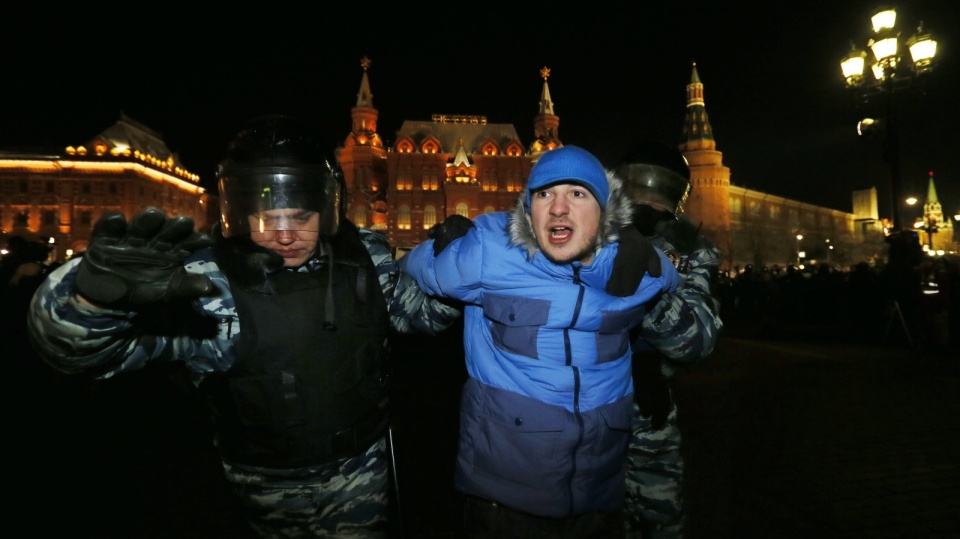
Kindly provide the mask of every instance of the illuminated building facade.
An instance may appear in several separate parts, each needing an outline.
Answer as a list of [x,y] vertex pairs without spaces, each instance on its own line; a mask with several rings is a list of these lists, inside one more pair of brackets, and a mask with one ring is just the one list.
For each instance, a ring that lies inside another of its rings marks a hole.
[[192,218],[202,230],[210,223],[208,208],[217,204],[199,185],[199,176],[188,171],[156,132],[121,113],[119,121],[83,145],[66,147],[62,153],[0,151],[0,229],[3,235],[21,235],[33,240],[52,241],[52,258],[61,261],[86,249],[94,224],[104,212],[119,211],[129,218],[148,206],[162,207],[169,215],[182,215]]
[[[368,72],[370,61],[365,58],[356,104],[351,110],[352,128],[336,152],[349,190],[349,217],[359,225],[383,231],[400,253],[425,240],[429,228],[453,213],[469,217],[492,211],[510,210],[523,188],[532,165],[542,153],[563,145],[558,136],[559,124],[547,81],[551,72],[545,67],[539,72],[543,80],[538,111],[533,118],[533,141],[525,146],[513,125],[488,123],[486,117],[436,114],[429,121],[405,120],[397,133],[392,147],[386,146],[378,131],[378,110],[374,107]],[[119,122],[84,145],[54,155],[0,151],[0,226],[4,234],[16,233],[41,238],[55,238],[57,259],[86,248],[93,224],[106,211],[119,211],[128,217],[148,206],[158,206],[171,214],[192,217],[200,230],[208,230],[218,217],[217,199],[199,186],[199,178],[186,170],[156,132],[121,114]],[[821,263],[845,266],[885,256],[884,221],[878,217],[876,188],[853,192],[853,213],[827,208],[734,185],[715,142],[705,106],[703,86],[694,64],[686,90],[687,102],[682,141],[677,145],[690,162],[693,187],[684,211],[723,251],[725,268]],[[951,223],[940,212],[931,178],[926,210],[941,228],[932,238],[936,246],[952,240]]]
[[563,145],[558,138],[559,119],[554,113],[548,85],[549,68],[540,69],[543,84],[538,114],[533,118],[534,141],[526,148],[513,125],[488,123],[485,116],[434,114],[430,121],[405,121],[397,132],[394,147],[386,148],[376,130],[378,111],[374,109],[367,70],[371,62],[365,58],[361,62],[363,72],[356,105],[352,109],[352,130],[338,150],[338,159],[343,169],[350,197],[349,216],[356,224],[383,231],[396,249],[404,251],[425,240],[429,229],[448,215],[457,214],[470,218],[482,213],[511,209],[537,157],[543,152]]
[[[404,121],[392,148],[385,147],[377,129],[377,117],[367,72],[371,62],[365,58],[361,62],[363,72],[356,105],[352,110],[353,127],[338,155],[351,195],[350,216],[357,224],[383,230],[396,248],[404,251],[424,240],[429,227],[454,213],[470,217],[486,212],[510,209],[523,188],[532,165],[541,153],[563,145],[558,136],[559,118],[555,113],[547,81],[550,70],[542,68],[543,83],[538,114],[533,118],[534,141],[526,150],[512,125],[486,123],[485,117],[433,115],[432,121]],[[693,188],[686,205],[686,214],[724,250],[726,267],[753,265],[789,265],[796,260],[795,235],[806,236],[803,260],[844,264],[868,259],[885,252],[874,190],[854,193],[855,213],[821,207],[731,185],[729,168],[723,165],[705,109],[702,84],[694,64],[688,89],[684,139],[678,146],[690,162]]]
[[[696,223],[702,223],[704,233],[714,240],[724,253],[728,267],[752,264],[756,266],[789,265],[799,259],[802,264],[824,263],[841,266],[884,258],[889,250],[883,238],[891,222],[879,217],[876,187],[852,192],[852,213],[814,205],[733,185],[730,180],[730,169],[722,164],[722,152],[718,151],[705,107],[703,86],[694,63],[690,82],[686,85],[687,107],[683,129],[684,139],[679,147],[689,161],[693,187],[686,204],[686,214]],[[957,245],[952,243],[952,224],[943,218],[931,176],[924,216],[936,225],[949,228],[950,233],[941,234],[933,243],[941,249],[956,251]]]

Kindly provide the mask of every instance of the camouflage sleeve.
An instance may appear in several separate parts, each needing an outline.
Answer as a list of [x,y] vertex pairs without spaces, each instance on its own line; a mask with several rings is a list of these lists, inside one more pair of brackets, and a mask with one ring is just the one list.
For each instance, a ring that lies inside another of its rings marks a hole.
[[[27,314],[28,334],[32,345],[42,359],[56,369],[69,374],[84,373],[100,378],[108,378],[120,373],[138,369],[153,361],[184,360],[194,375],[197,384],[206,373],[229,368],[233,362],[232,347],[238,337],[239,328],[225,278],[214,263],[196,260],[185,265],[187,271],[207,273],[220,293],[195,304],[185,302],[174,307],[183,311],[163,310],[152,315],[99,308],[76,300],[74,283],[80,258],[65,263],[47,277],[34,294]],[[225,313],[219,318],[217,308]]]
[[379,279],[388,307],[391,323],[395,330],[401,333],[413,333],[436,334],[450,327],[461,315],[461,310],[423,292],[412,277],[401,272],[397,261],[393,255],[386,237],[381,233],[361,228],[361,237],[377,269]]
[[28,336],[32,345],[41,358],[58,370],[68,373],[76,373],[94,370],[107,370],[110,366],[118,364],[131,342],[133,313],[102,309],[88,305],[77,300],[74,293],[74,282],[80,259],[74,259],[62,265],[45,279],[35,292],[27,314]]
[[[658,301],[648,312],[643,321],[640,336],[651,346],[673,361],[689,363],[703,358],[712,353],[723,324],[719,312],[719,302],[711,293],[711,283],[713,274],[719,266],[720,252],[704,239],[688,256],[680,258],[680,264],[686,267],[676,292],[663,294]],[[669,244],[665,244],[665,251],[672,248]]]

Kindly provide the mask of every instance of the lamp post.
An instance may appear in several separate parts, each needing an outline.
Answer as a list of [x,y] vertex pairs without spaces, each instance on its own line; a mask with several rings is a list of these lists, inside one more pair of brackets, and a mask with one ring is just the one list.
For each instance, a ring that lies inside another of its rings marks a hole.
[[800,242],[803,238],[803,234],[796,234],[796,264],[798,268],[801,266],[801,259]]
[[[924,31],[921,21],[916,33],[901,46],[900,31],[895,28],[896,11],[890,7],[875,11],[871,18],[873,32],[866,45],[874,53],[870,62],[870,75],[865,76],[864,71],[868,61],[866,52],[851,44],[851,50],[841,61],[841,68],[848,88],[852,89],[860,100],[867,103],[878,97],[882,101],[879,112],[883,115],[878,127],[883,131],[883,153],[890,167],[890,183],[893,206],[893,232],[899,232],[903,226],[900,209],[901,185],[899,174],[899,143],[896,130],[894,94],[911,87],[924,75],[933,70],[937,44],[930,34]],[[910,50],[908,55],[904,49]]]
[[905,222],[909,224],[914,228],[919,228],[923,225],[921,223],[922,219],[922,214],[916,210],[916,207],[919,202],[918,198],[914,196],[910,196],[905,199],[906,204],[909,208],[909,215]]

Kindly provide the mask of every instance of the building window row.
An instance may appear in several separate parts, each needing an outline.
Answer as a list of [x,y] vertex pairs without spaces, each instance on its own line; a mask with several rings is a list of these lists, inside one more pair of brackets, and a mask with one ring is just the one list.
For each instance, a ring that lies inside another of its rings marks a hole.
[[439,188],[439,184],[437,176],[434,172],[433,174],[428,174],[423,177],[421,182],[421,186],[422,190],[427,191],[437,191]]

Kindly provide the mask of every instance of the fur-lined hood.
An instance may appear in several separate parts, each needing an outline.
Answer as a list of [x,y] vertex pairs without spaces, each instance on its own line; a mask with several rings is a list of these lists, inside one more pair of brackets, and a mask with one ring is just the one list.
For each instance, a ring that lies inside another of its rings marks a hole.
[[[631,225],[632,205],[623,188],[623,182],[613,171],[607,170],[606,174],[609,191],[606,207],[601,214],[601,228],[596,241],[595,251],[599,251],[602,247],[619,239],[619,229]],[[523,246],[527,250],[528,256],[531,260],[539,249],[533,230],[529,207],[526,204],[526,189],[518,198],[509,218],[509,233],[511,245]]]

